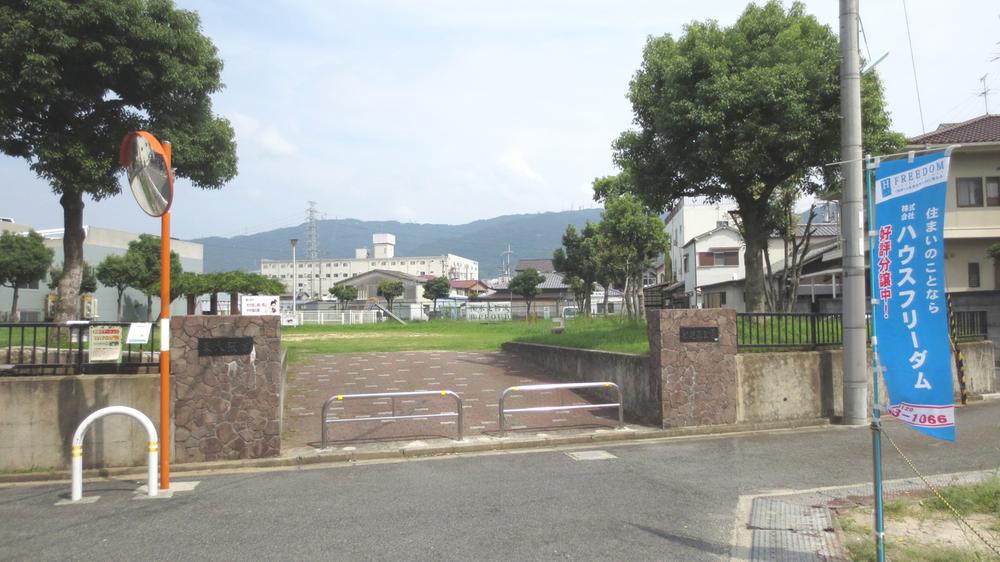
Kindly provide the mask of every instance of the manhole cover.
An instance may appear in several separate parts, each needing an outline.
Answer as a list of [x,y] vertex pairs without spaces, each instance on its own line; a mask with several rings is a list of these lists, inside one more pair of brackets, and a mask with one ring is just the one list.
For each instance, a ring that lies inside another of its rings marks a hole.
[[614,455],[602,450],[592,450],[588,451],[580,451],[567,453],[568,456],[575,460],[603,460],[614,459],[618,458]]

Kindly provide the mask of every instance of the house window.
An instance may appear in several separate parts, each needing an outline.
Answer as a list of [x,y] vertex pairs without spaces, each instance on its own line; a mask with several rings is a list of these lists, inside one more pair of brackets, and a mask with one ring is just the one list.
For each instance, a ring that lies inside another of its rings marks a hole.
[[685,254],[683,257],[683,271],[685,274],[689,272],[689,255]]
[[957,207],[979,207],[983,206],[983,183],[982,178],[957,178],[957,184],[956,188],[957,196]]
[[699,267],[730,267],[739,265],[739,250],[719,249],[708,252],[699,252]]
[[725,220],[721,220],[716,223],[717,228],[722,227],[728,226],[729,222]]
[[980,271],[978,262],[972,262],[968,264],[968,288],[976,288],[980,287]]
[[1000,206],[1000,177],[987,177],[985,180],[985,197],[987,206]]

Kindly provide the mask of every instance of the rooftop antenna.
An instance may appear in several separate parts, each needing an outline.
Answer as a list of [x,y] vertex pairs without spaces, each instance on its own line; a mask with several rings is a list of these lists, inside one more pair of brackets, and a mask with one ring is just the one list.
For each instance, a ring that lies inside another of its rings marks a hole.
[[988,97],[991,91],[987,84],[986,80],[988,76],[988,73],[982,76],[979,80],[981,81],[982,85],[982,90],[977,94],[982,97],[983,97],[984,101],[985,113],[989,115],[988,102]]

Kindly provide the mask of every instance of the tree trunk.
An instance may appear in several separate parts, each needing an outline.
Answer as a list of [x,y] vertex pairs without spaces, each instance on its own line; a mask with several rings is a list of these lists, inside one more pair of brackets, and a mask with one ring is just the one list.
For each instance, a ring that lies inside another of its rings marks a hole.
[[645,315],[644,302],[644,289],[643,285],[640,280],[637,286],[637,309],[638,317],[642,319]]
[[123,297],[124,289],[119,289],[117,297],[116,314],[116,320],[121,323],[122,317],[122,301]]
[[607,285],[603,285],[604,291],[603,300],[604,312],[604,316],[608,315],[609,294],[610,286],[610,281]]
[[190,294],[186,295],[187,307],[187,315],[196,315],[196,295]]
[[767,249],[767,232],[762,233],[756,231],[762,230],[758,225],[746,224],[747,235],[745,239],[746,246],[745,259],[745,273],[746,277],[745,288],[745,303],[747,312],[763,312],[764,306],[763,294],[764,290],[764,272],[762,254]]
[[19,295],[18,286],[16,282],[12,282],[13,290],[11,311],[10,314],[10,321],[14,323],[19,323],[20,320],[17,305],[18,307],[18,299]]
[[60,203],[63,208],[64,221],[63,248],[63,274],[58,285],[58,297],[55,308],[55,323],[61,323],[75,319],[83,266],[83,247],[85,236],[83,225],[83,213],[84,205],[82,192],[68,189],[60,196]]
[[230,315],[240,315],[238,296],[240,295],[237,293],[230,293]]
[[152,316],[152,296],[147,294],[147,316],[146,321],[150,323]]
[[630,288],[630,284],[627,276],[625,279],[623,290],[623,302],[625,309],[626,315],[631,316],[632,312],[631,309]]
[[218,315],[218,300],[217,293],[213,291],[210,294],[210,315]]

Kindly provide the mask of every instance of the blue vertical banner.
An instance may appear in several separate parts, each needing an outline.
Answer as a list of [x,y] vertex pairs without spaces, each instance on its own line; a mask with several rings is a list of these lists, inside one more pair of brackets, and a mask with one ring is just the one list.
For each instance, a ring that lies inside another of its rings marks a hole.
[[874,322],[880,360],[888,393],[889,411],[893,416],[917,430],[939,439],[955,440],[955,416],[951,366],[952,354],[949,337],[945,279],[943,230],[949,165],[949,157],[940,151],[914,158],[884,162],[879,165],[875,185],[875,253],[871,258],[872,267],[878,269],[873,273]]

